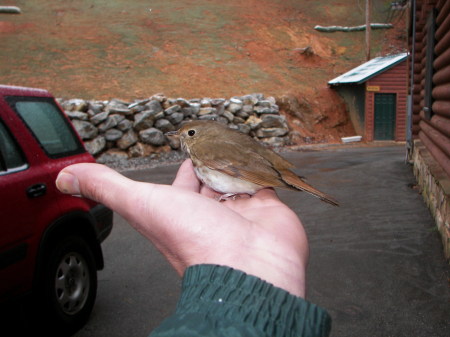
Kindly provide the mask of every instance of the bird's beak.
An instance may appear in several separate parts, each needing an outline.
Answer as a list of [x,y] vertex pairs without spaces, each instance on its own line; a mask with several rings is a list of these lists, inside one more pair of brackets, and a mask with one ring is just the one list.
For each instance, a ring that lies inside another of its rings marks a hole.
[[166,132],[164,135],[169,137],[174,136],[178,136],[178,132],[176,131],[168,131],[170,132]]

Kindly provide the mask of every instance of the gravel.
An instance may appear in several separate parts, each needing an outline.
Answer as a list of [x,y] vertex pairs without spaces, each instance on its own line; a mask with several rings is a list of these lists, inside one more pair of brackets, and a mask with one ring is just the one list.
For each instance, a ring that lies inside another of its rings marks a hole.
[[119,172],[129,171],[134,170],[140,170],[144,169],[177,164],[182,163],[186,156],[182,151],[169,151],[171,152],[157,154],[153,154],[147,157],[127,158],[129,159],[114,160],[102,163],[103,164]]

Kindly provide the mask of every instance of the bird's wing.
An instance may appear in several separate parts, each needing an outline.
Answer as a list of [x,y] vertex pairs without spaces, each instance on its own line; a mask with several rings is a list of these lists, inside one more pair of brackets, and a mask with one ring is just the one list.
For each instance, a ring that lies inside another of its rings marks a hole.
[[282,178],[286,184],[294,187],[299,190],[304,191],[313,195],[326,202],[335,206],[339,206],[339,203],[332,197],[318,190],[312,186],[308,184],[299,177],[296,174],[289,170],[281,170],[281,174]]
[[195,147],[192,149],[197,158],[201,158],[201,162],[209,168],[229,175],[233,177],[242,179],[266,187],[287,187],[287,184],[283,182],[278,172],[273,167],[269,161],[259,154],[248,148],[245,148],[235,144],[226,142],[218,144],[211,142],[208,147],[202,147],[202,153],[195,153],[197,152]]
[[293,165],[285,160],[281,160],[268,155],[260,149],[256,151],[246,144],[224,141],[222,142],[210,140],[207,146],[204,144],[200,147],[193,146],[191,151],[201,162],[209,168],[229,175],[233,177],[243,179],[264,187],[278,187],[286,189],[304,191],[313,195],[326,202],[337,206],[338,202],[330,196],[318,190],[305,182],[293,172],[288,169]]

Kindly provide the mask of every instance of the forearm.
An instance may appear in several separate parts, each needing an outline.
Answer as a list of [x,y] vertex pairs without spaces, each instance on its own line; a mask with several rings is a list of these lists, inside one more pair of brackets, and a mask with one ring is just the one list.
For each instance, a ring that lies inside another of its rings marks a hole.
[[196,336],[244,336],[248,337],[255,336],[328,336],[332,322],[326,311],[306,301],[268,283],[258,278],[228,267],[209,265],[197,265],[187,269],[183,278],[183,290],[175,314],[168,318],[152,333],[151,337],[175,336],[179,337]]

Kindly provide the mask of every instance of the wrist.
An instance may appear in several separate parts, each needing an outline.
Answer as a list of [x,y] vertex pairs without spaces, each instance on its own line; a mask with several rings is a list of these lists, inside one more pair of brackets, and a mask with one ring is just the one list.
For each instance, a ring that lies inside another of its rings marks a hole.
[[293,295],[303,298],[305,297],[306,289],[306,265],[301,261],[291,259],[290,256],[281,256],[278,254],[263,254],[255,252],[255,256],[249,257],[248,261],[242,260],[233,264],[234,268],[241,270],[250,275],[254,276],[288,292]]

